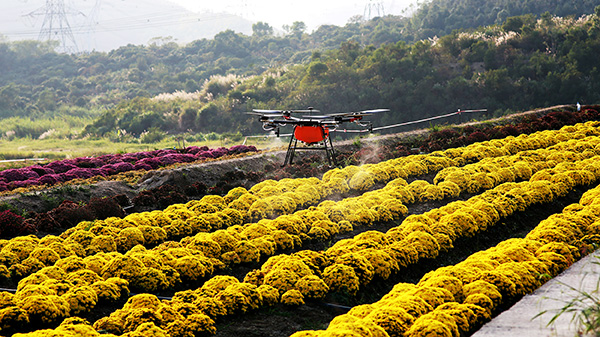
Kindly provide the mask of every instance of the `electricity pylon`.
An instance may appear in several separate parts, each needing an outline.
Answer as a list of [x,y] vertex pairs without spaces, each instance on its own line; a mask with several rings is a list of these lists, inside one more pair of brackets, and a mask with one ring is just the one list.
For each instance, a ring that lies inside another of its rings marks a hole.
[[84,49],[87,47],[87,50],[94,50],[96,46],[96,27],[98,24],[98,20],[101,9],[101,0],[95,0],[95,5],[87,16],[86,20],[87,24],[84,27],[88,29],[86,41],[88,45],[83,47]]
[[367,4],[365,5],[364,14],[363,16],[364,20],[369,20],[374,17],[380,17],[385,15],[384,10],[384,6],[382,1],[377,1],[369,0]]
[[46,0],[46,5],[28,14],[29,16],[40,15],[44,15],[44,20],[38,38],[39,41],[45,41],[58,40],[60,44],[59,47],[60,51],[67,53],[77,53],[78,51],[77,45],[67,18],[67,12],[65,8],[64,0]]

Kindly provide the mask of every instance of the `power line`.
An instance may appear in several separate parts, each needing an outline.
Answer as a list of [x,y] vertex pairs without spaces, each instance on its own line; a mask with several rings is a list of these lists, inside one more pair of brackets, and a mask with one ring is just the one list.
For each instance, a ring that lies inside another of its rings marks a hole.
[[[196,15],[188,15],[182,18],[182,14],[171,14],[165,15],[162,13],[155,13],[148,15],[127,17],[96,22],[93,28],[88,25],[73,26],[71,30],[72,34],[76,35],[81,34],[87,34],[91,32],[105,32],[126,31],[134,29],[143,29],[164,27],[172,25],[187,24],[217,20],[234,17],[234,15],[225,13],[215,14],[210,16],[204,15],[200,16]],[[36,34],[35,31],[23,30],[19,31],[6,32],[11,35],[26,36],[32,36]]]

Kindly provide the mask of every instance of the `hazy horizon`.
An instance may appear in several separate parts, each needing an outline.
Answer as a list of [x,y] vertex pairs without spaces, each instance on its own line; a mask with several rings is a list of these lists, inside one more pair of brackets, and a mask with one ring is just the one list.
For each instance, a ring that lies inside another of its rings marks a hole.
[[[55,35],[57,26],[64,25],[62,32],[71,32],[75,42],[66,34],[57,35],[57,40],[64,41],[62,45],[81,51],[109,51],[128,44],[148,45],[153,38],[162,37],[184,44],[202,38],[213,38],[215,34],[228,29],[250,35],[252,24],[259,21],[268,23],[277,31],[282,31],[283,25],[292,25],[296,20],[306,23],[308,34],[322,25],[329,24],[344,26],[352,16],[363,15],[373,17],[383,15],[402,15],[414,0],[371,1],[361,0],[319,2],[315,0],[307,0],[301,4],[268,0],[254,0],[251,5],[249,0],[230,0],[206,4],[195,0],[137,0],[133,1],[117,0],[64,0],[64,16],[53,15]],[[0,36],[10,41],[41,39],[43,27],[49,30],[47,0],[18,0],[0,3]]]

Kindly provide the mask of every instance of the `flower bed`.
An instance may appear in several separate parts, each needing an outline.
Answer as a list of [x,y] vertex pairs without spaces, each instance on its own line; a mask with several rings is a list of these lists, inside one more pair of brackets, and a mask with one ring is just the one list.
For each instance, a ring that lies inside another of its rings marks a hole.
[[[94,335],[99,331],[129,336],[150,334],[180,336],[214,333],[216,320],[278,303],[294,306],[319,300],[335,291],[352,295],[376,279],[385,280],[409,266],[451,250],[461,238],[475,237],[511,214],[528,209],[531,205],[548,203],[579,186],[589,186],[600,178],[598,123],[587,123],[561,129],[474,144],[463,148],[406,157],[379,163],[331,170],[321,178],[267,180],[249,189],[234,188],[225,196],[210,195],[160,211],[137,213],[121,218],[82,222],[59,236],[21,237],[0,242],[0,276],[19,281],[16,294],[1,293],[7,305],[0,309],[0,332],[24,329],[28,322],[54,327],[53,331],[39,331],[32,334],[78,332]],[[536,288],[542,282],[535,276],[554,275],[578,258],[578,251],[589,251],[598,238],[595,189],[561,214],[544,222],[525,239],[512,239],[453,266],[437,269],[415,284],[398,284],[391,293],[375,304],[357,306],[330,324],[330,330],[297,332],[298,336],[371,334],[420,336],[435,333],[454,336],[469,332],[487,319],[504,303]],[[418,216],[411,215],[386,232],[368,231],[336,243],[324,251],[300,250],[290,254],[281,254],[311,241],[328,240],[341,233],[380,222],[397,222],[406,215],[406,204],[453,198],[463,193],[480,193],[467,200],[452,202]],[[92,323],[72,317],[89,313],[102,301],[120,301],[132,288],[140,292],[111,314]],[[239,263],[260,263],[270,256],[259,268],[251,271],[241,280],[230,275],[215,275]],[[159,300],[155,293],[182,286],[169,300]],[[431,183],[417,179],[408,184],[406,178],[438,173]]]
[[[330,291],[355,292],[360,287],[366,286],[375,276],[384,279],[409,263],[418,263],[418,259],[435,257],[440,251],[449,249],[438,242],[434,234],[447,233],[454,238],[463,235],[472,236],[485,228],[472,228],[476,223],[467,217],[464,210],[478,206],[487,226],[503,216],[499,210],[507,210],[506,203],[495,203],[501,191],[523,201],[507,208],[514,211],[533,203],[544,202],[565,192],[564,181],[555,181],[551,178],[540,191],[538,180],[520,183],[507,183],[465,202],[452,203],[442,209],[407,218],[400,226],[393,228],[386,233],[366,232],[352,239],[341,241],[325,252],[302,251],[289,255],[278,255],[268,260],[260,270],[249,273],[242,283],[232,276],[215,276],[195,291],[188,290],[176,293],[171,300],[160,302],[154,295],[142,294],[130,298],[126,305],[109,316],[94,323],[94,328],[119,335],[149,328],[148,321],[137,318],[144,312],[151,317],[159,317],[163,312],[180,313],[171,315],[169,319],[152,319],[150,327],[171,336],[177,336],[184,333],[209,333],[214,331],[214,320],[224,315],[232,315],[279,302],[290,305],[298,305],[307,300],[321,298]],[[581,200],[581,205],[592,205],[590,209],[579,205],[570,206],[563,213],[544,221],[524,239],[512,239],[491,250],[481,252],[454,267],[445,267],[428,274],[417,284],[398,284],[393,291],[376,304],[357,306],[346,315],[335,319],[330,326],[333,332],[348,334],[365,329],[396,335],[406,333],[412,336],[423,336],[436,331],[445,335],[455,335],[456,331],[468,332],[486,320],[500,304],[531,291],[540,285],[539,275],[555,275],[578,258],[578,252],[598,242],[598,227],[593,225],[598,213],[594,207],[600,193],[598,189],[586,193]],[[135,265],[135,259],[129,259],[114,267],[122,276],[144,267]],[[575,166],[591,168],[598,158],[578,162]],[[202,324],[184,328],[190,317],[202,320]],[[299,332],[298,336],[320,335],[318,331]],[[554,175],[566,174],[567,170],[555,169]],[[130,256],[143,252],[135,248]],[[439,219],[441,212],[452,211]],[[203,274],[197,271],[189,275]],[[576,245],[570,249],[567,244]]]
[[533,291],[550,278],[559,274],[585,254],[591,252],[593,244],[600,243],[599,229],[600,221],[600,188],[596,187],[584,194],[579,203],[570,205],[561,213],[553,215],[543,221],[524,238],[509,239],[488,250],[477,252],[458,264],[440,268],[427,274],[416,284],[399,283],[378,302],[354,307],[347,314],[336,317],[326,330],[297,332],[291,337],[309,337],[339,335],[348,336],[363,336],[367,333],[371,334],[395,336],[456,336],[470,333],[489,320],[504,303],[512,303],[518,298]]
[[[169,282],[159,282],[153,285],[155,291],[176,286],[183,281],[196,281],[229,264],[256,261],[261,257],[274,255],[278,251],[300,247],[307,241],[329,239],[340,232],[350,231],[357,226],[369,226],[376,222],[397,220],[406,213],[406,208],[402,203],[454,197],[467,188],[460,182],[441,181],[436,185],[417,180],[408,185],[399,175],[407,176],[406,172],[422,174],[464,159],[458,156],[454,160],[441,157],[419,155],[360,168],[350,167],[332,170],[320,180],[314,178],[261,182],[248,191],[238,187],[224,197],[212,195],[183,204],[171,205],[166,210],[131,214],[123,218],[112,218],[90,222],[83,222],[61,234],[58,239],[72,248],[72,253],[86,258],[96,254],[118,252],[125,254],[138,244],[150,248],[183,236],[176,248],[183,248],[189,257],[180,263],[172,259],[163,261],[163,267],[175,268],[176,272],[186,274],[187,263],[203,264],[211,273],[204,272],[194,278],[174,279]],[[567,154],[570,149],[581,147],[580,143],[598,143],[596,136],[585,137],[594,132],[589,123],[550,133],[546,132],[507,140],[501,146],[527,149],[550,143],[539,141],[552,138],[558,145],[550,147],[546,152],[529,150],[517,157],[530,162],[525,176],[506,170],[508,178],[500,176],[501,168],[493,170],[488,162],[482,180],[489,183],[471,186],[471,190],[490,188],[506,181],[527,178],[535,171],[534,178],[541,179],[544,175],[538,175],[537,169],[549,166],[548,156],[575,160],[583,156],[555,155],[556,151]],[[305,207],[315,203],[325,196],[340,192],[338,185],[365,189],[354,181],[364,180],[363,172],[371,172],[371,183],[392,180],[385,188],[354,198],[347,198],[339,202],[325,201],[315,208],[298,211],[292,216],[286,216],[299,207]],[[21,262],[29,257],[3,264],[13,278],[18,279],[37,271],[35,267],[24,267]],[[468,159],[472,151],[480,152],[490,148],[489,153],[503,154],[496,144],[473,144],[475,150],[465,149],[464,154]],[[282,215],[275,220],[263,219],[257,222],[243,223],[244,217],[257,218],[253,210],[261,211],[259,218],[278,212]],[[145,270],[139,269],[137,273],[128,276],[135,290],[146,291],[144,282],[134,282]],[[507,163],[515,162],[514,156],[500,156],[498,160]],[[465,172],[481,170],[472,165],[461,168]],[[576,183],[589,182],[590,178],[584,174]],[[157,255],[157,251],[148,249],[144,255]],[[448,237],[436,237],[443,242],[452,242]],[[447,179],[458,176],[455,170],[452,175],[442,175]],[[594,151],[588,151],[588,156],[594,155]],[[170,272],[161,270],[158,275]],[[99,269],[112,260],[108,259]],[[567,136],[576,138],[571,142]],[[120,275],[105,274],[104,277]],[[564,188],[572,188],[572,183]],[[511,212],[507,207],[503,212]]]
[[0,171],[0,192],[29,186],[44,185],[51,186],[55,184],[77,179],[85,179],[97,176],[108,176],[136,170],[151,170],[176,163],[187,163],[212,158],[219,158],[224,156],[257,151],[255,146],[236,145],[229,148],[210,149],[205,146],[201,147],[191,146],[181,150],[169,149],[123,154],[112,154],[95,157],[83,157],[51,162],[47,164]]

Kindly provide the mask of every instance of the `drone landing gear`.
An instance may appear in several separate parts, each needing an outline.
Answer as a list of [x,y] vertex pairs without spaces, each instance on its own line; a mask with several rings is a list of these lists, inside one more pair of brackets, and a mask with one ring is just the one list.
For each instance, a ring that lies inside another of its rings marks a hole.
[[[284,163],[282,167],[293,163],[296,150],[308,150],[325,151],[328,162],[330,166],[338,166],[335,157],[335,153],[328,130],[320,126],[309,126],[295,125],[289,144]],[[298,147],[298,140],[310,145],[306,146]],[[309,146],[314,144],[316,144],[316,146]]]

